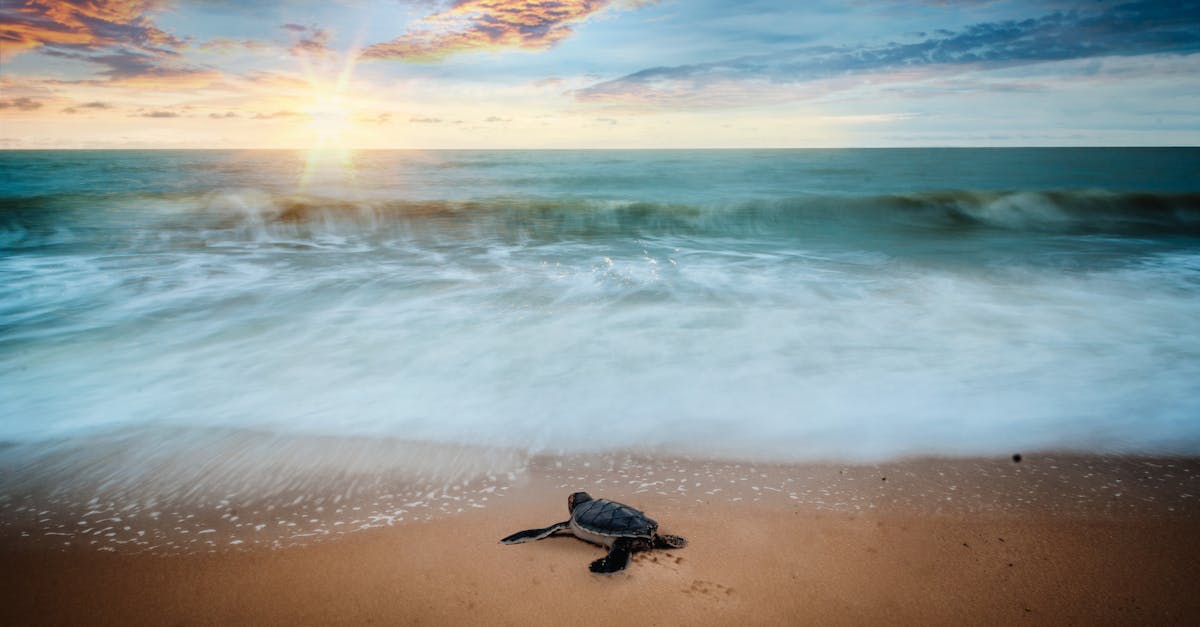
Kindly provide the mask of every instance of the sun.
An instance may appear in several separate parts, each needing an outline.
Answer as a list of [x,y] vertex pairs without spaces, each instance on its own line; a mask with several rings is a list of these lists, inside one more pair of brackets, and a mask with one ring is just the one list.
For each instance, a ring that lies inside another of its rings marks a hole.
[[307,162],[302,183],[306,186],[316,177],[327,178],[331,173],[341,178],[353,179],[352,146],[357,135],[354,122],[359,116],[354,102],[349,93],[354,67],[353,57],[348,57],[334,81],[323,81],[314,76],[313,68],[309,68],[310,95],[301,109],[307,117],[310,135]]
[[306,187],[316,179],[325,180],[338,179],[347,180],[353,178],[352,155],[351,145],[354,133],[355,109],[341,93],[329,92],[315,96],[303,110],[308,119],[310,139],[302,185]]

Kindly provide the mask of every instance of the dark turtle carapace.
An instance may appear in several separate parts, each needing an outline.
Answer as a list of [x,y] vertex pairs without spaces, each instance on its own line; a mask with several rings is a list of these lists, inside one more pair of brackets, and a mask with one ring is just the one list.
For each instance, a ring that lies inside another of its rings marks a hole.
[[590,572],[605,574],[619,572],[627,567],[632,552],[653,549],[684,548],[687,544],[686,538],[658,533],[658,523],[638,510],[626,505],[605,499],[594,499],[585,492],[576,492],[568,497],[569,520],[557,523],[545,528],[520,531],[504,538],[500,542],[504,544],[514,544],[538,540],[560,533],[569,533],[584,541],[609,548],[609,552],[606,556],[591,563]]

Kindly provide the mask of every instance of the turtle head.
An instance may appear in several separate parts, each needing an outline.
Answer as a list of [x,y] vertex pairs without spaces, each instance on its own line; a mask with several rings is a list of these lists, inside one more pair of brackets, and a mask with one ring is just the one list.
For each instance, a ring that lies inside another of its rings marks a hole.
[[593,499],[587,492],[577,492],[570,495],[568,499],[568,504],[569,512],[573,512],[578,505],[593,500]]

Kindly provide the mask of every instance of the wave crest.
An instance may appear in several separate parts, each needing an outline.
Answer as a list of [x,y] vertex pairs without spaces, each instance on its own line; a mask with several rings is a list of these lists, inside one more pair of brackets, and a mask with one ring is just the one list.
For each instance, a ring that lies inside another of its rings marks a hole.
[[1024,191],[1016,192],[942,191],[868,196],[813,196],[774,200],[696,205],[584,199],[497,198],[468,201],[352,200],[317,197],[222,194],[206,200],[204,209],[225,214],[232,227],[284,225],[300,228],[374,230],[397,226],[449,230],[486,226],[491,233],[509,232],[536,235],[573,235],[639,233],[733,235],[746,233],[818,231],[825,225],[871,229],[912,228],[948,231],[976,228],[1039,232],[1069,232],[1141,235],[1155,233],[1200,235],[1200,194],[1123,193],[1103,191]]
[[1166,235],[1200,236],[1200,193],[1127,193],[1103,191],[944,191],[864,196],[827,195],[693,205],[593,199],[495,198],[466,201],[344,198],[274,194],[253,190],[235,190],[196,196],[68,197],[47,196],[0,199],[0,247],[11,248],[60,244],[79,239],[87,240],[94,231],[117,230],[162,238],[311,241],[325,237],[419,236],[521,239],[557,239],[614,236],[694,235],[699,236],[821,236],[892,232],[903,236],[948,235],[979,230],[1143,236]]

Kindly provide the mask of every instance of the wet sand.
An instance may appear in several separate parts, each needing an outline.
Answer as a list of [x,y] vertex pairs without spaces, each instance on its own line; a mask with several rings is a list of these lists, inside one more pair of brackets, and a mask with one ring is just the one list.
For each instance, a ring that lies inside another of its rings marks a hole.
[[[736,466],[741,475],[704,479],[730,485],[722,492],[654,489],[680,481],[663,473],[626,480],[619,468],[584,461],[589,474],[553,459],[534,460],[505,497],[460,513],[346,534],[336,539],[276,549],[265,546],[165,555],[157,552],[99,551],[84,542],[57,548],[9,536],[0,546],[0,624],[181,624],[185,625],[404,624],[700,624],[1196,624],[1200,619],[1200,597],[1194,594],[1200,570],[1200,507],[1196,503],[1198,461],[1029,456],[1019,465],[1007,460],[920,460],[880,466]],[[586,565],[603,551],[568,537],[505,547],[496,540],[516,530],[546,525],[566,517],[565,496],[577,487],[642,508],[667,530],[690,538],[687,549],[641,553],[626,572],[604,577],[589,574]],[[697,475],[733,472],[733,466],[675,461],[673,468]],[[778,477],[795,479],[792,490],[772,488]],[[1097,486],[1126,485],[1107,497]]]

